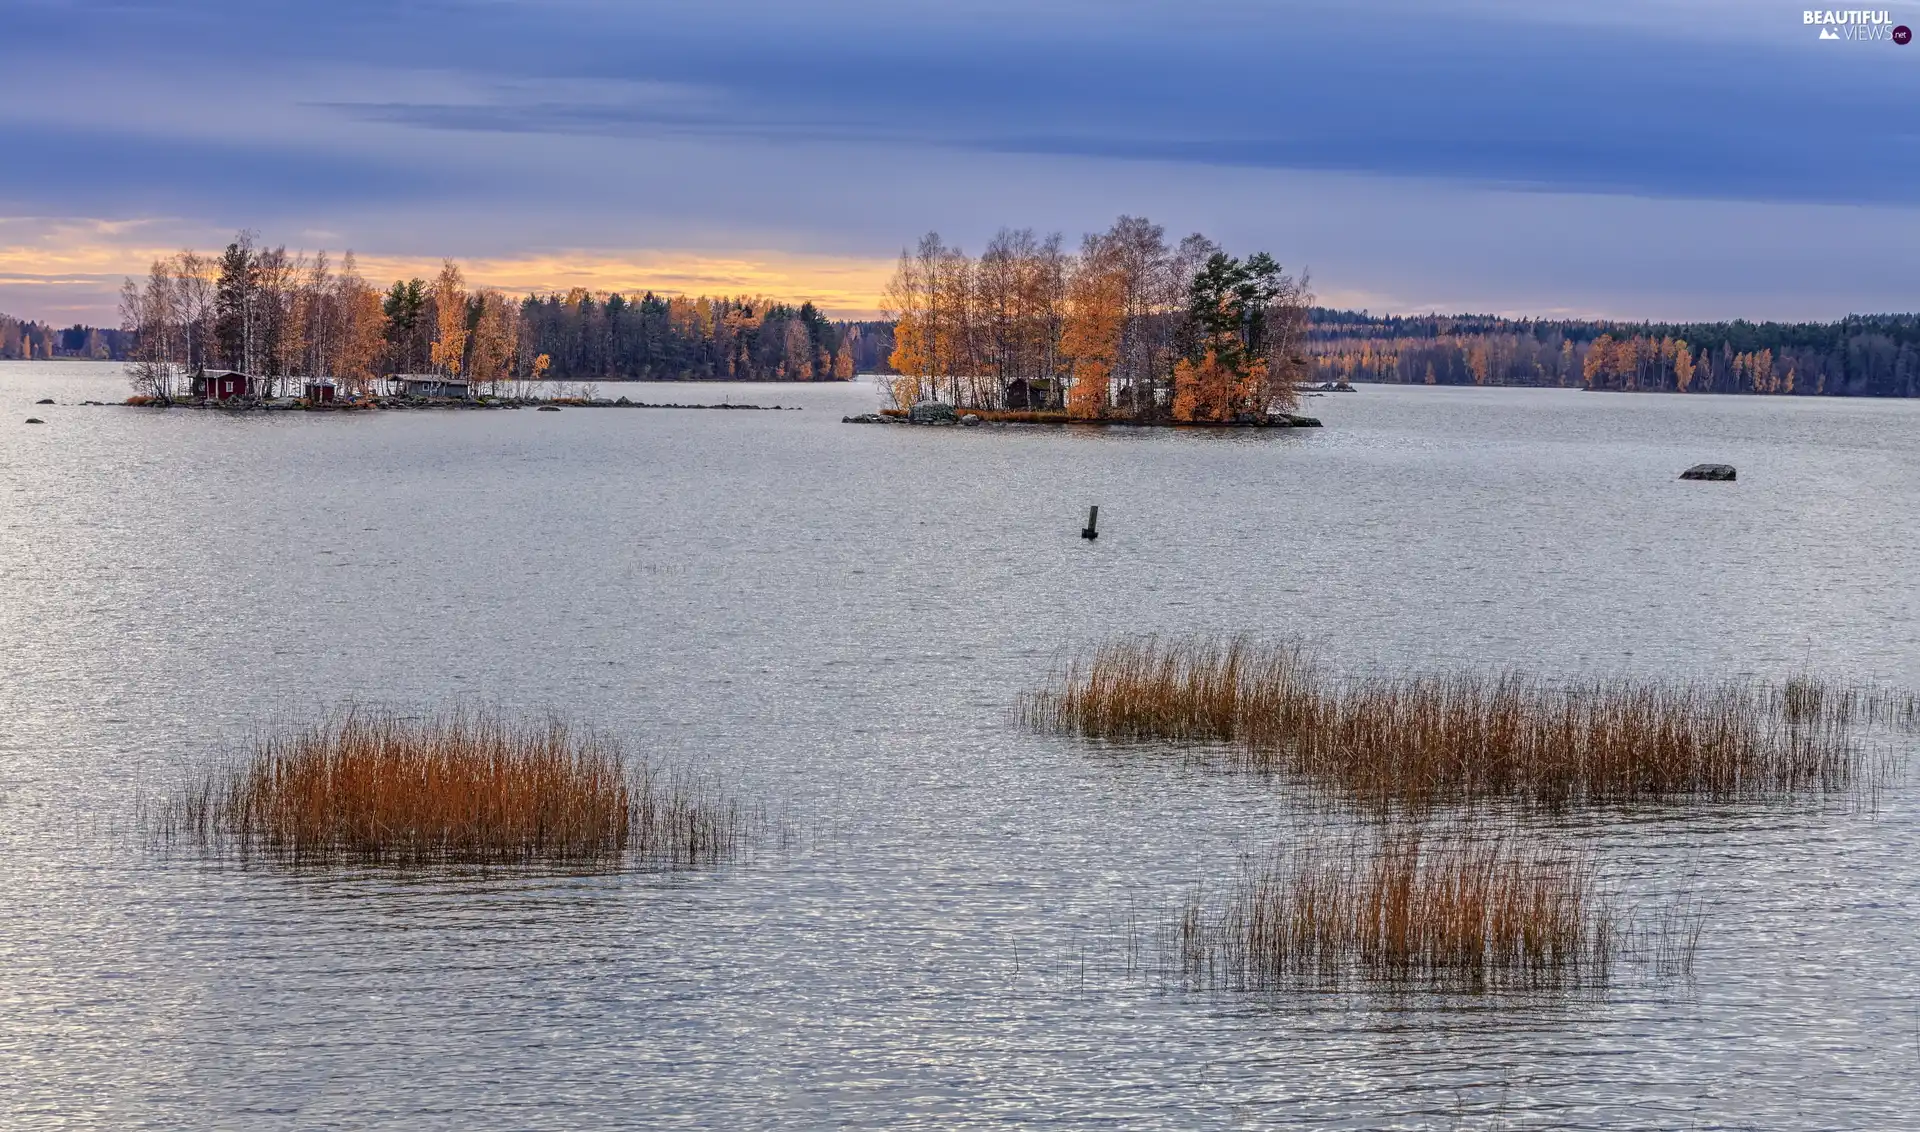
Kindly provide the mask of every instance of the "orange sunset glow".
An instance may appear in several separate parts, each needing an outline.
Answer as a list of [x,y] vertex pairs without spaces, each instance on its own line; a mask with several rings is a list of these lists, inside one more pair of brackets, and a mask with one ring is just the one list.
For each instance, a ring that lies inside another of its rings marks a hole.
[[[877,318],[892,260],[763,250],[659,249],[551,249],[518,256],[457,259],[470,283],[515,294],[561,292],[577,287],[592,291],[673,295],[758,296],[813,302],[835,318]],[[7,222],[0,219],[0,288],[35,294],[34,310],[98,319],[111,310],[122,279],[145,274],[151,262],[180,249],[148,238],[153,234],[138,223],[75,222],[44,226],[8,239]],[[377,287],[396,279],[430,278],[440,269],[441,259],[354,249],[360,270]],[[191,244],[204,252],[217,252],[223,241],[208,237]],[[343,249],[326,248],[337,263]]]

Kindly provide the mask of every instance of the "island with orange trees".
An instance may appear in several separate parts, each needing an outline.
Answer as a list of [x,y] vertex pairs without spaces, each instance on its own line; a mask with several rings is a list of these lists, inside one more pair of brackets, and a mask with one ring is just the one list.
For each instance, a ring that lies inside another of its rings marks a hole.
[[1059,235],[1038,238],[1031,230],[1002,230],[976,259],[931,233],[902,253],[886,299],[894,323],[893,374],[883,379],[884,409],[849,421],[1078,423],[1150,425],[1292,427],[1319,423],[1293,414],[1307,361],[1303,353],[1310,297],[1305,278],[1288,274],[1264,251],[1239,259],[1199,233],[1169,244],[1162,226],[1124,215],[1107,231],[1086,236],[1077,252],[1066,251]]
[[254,383],[259,399],[298,398],[307,387],[330,386],[355,402],[380,393],[389,375],[416,375],[477,388],[580,386],[630,380],[849,381],[862,354],[861,324],[830,320],[813,302],[796,303],[759,297],[700,297],[588,292],[510,296],[494,288],[470,287],[459,264],[447,259],[434,279],[399,280],[383,291],[363,277],[351,252],[338,259],[263,245],[243,231],[218,255],[186,251],[154,260],[146,277],[126,280],[121,295],[122,330],[93,342],[88,356],[125,359],[136,396],[158,404],[193,399],[209,373],[241,374]]

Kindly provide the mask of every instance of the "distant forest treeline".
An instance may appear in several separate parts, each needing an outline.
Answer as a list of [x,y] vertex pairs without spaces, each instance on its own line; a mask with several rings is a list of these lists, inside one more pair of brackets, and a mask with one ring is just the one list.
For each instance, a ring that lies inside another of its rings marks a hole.
[[1517,320],[1483,316],[1380,316],[1315,308],[1307,341],[1311,380],[1448,385],[1516,385],[1652,391],[1904,397],[1920,396],[1920,314],[1852,316],[1832,323],[1626,323],[1584,320]]
[[[1378,316],[1315,306],[1310,312],[1307,380],[1449,385],[1505,385],[1652,391],[1852,396],[1920,397],[1920,314],[1855,315],[1833,322],[1632,323],[1598,320],[1509,319],[1482,315]],[[894,321],[871,320],[832,323],[847,335],[856,373],[893,374]]]
[[95,328],[83,325],[61,328],[0,313],[0,360],[26,360],[62,357],[102,360],[125,360],[131,336],[120,330]]
[[[893,348],[893,322],[882,320],[827,320],[804,303],[799,308],[769,300],[738,299],[676,300],[644,292],[635,296],[575,292],[531,297],[527,300],[540,326],[529,347],[547,347],[553,378],[580,380],[616,380],[641,376],[690,379],[725,371],[724,349],[717,349],[710,335],[702,342],[671,333],[675,302],[690,305],[691,323],[706,324],[717,315],[723,327],[732,311],[736,328],[755,318],[752,312],[757,302],[761,327],[801,316],[817,334],[823,322],[837,344],[846,343],[855,373],[889,372],[887,360]],[[0,313],[0,360],[76,359],[110,361],[131,361],[136,337],[133,331],[76,324],[66,328]],[[703,317],[699,307],[703,301],[709,305]]]
[[[675,300],[644,292],[635,296],[576,292],[528,297],[545,332],[531,340],[531,346],[547,345],[555,378],[615,380],[638,375],[691,378],[725,365],[711,341],[697,342],[670,334]],[[0,360],[69,359],[130,361],[136,337],[133,331],[77,324],[64,328],[0,313]],[[882,320],[826,320],[836,342],[847,345],[855,372],[882,372],[893,347],[893,323]],[[798,316],[816,330],[825,317],[801,307],[759,299],[761,326]],[[727,307],[737,309],[736,326],[753,318],[754,299],[708,299],[709,311],[719,307],[724,325]],[[704,322],[714,315],[700,316],[700,299],[678,301],[692,304],[693,320]],[[667,315],[668,333],[659,331],[660,315]]]

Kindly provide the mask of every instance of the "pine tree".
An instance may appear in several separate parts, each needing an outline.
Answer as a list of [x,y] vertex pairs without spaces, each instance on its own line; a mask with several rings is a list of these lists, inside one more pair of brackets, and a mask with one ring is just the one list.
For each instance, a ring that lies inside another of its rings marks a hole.
[[228,245],[220,259],[215,296],[215,338],[221,361],[226,368],[253,374],[257,368],[256,349],[258,337],[258,275],[253,232],[242,232]]

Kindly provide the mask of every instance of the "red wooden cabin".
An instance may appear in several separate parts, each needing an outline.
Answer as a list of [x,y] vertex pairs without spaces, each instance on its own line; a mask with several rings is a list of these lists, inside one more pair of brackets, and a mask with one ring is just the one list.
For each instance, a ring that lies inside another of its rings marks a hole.
[[193,395],[202,399],[220,401],[257,395],[257,379],[240,371],[224,370],[208,370],[193,379]]

